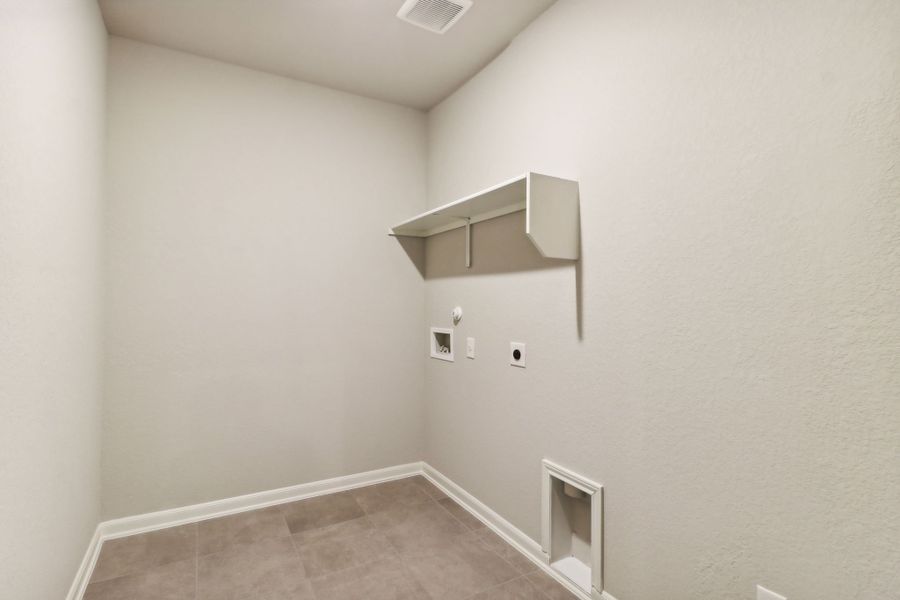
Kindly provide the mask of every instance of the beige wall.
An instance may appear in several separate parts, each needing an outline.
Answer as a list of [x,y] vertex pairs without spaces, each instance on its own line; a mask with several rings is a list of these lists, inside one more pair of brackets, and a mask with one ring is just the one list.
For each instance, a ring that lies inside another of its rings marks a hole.
[[386,235],[388,224],[425,208],[425,116],[420,112],[113,37],[110,41],[107,230],[108,270],[107,351],[103,458],[104,518],[180,506],[419,460],[422,454],[423,338],[423,281],[397,242]]
[[[581,182],[583,260],[579,266],[542,261],[523,239],[520,215],[474,226],[473,272],[464,273],[461,231],[437,236],[428,243],[427,322],[446,326],[452,306],[461,304],[466,314],[456,334],[477,338],[477,360],[430,361],[427,368],[427,460],[536,539],[539,535],[539,460],[546,456],[606,484],[606,588],[620,600],[752,599],[754,583],[763,583],[795,600],[821,598],[896,600],[900,584],[900,253],[900,4],[892,0],[854,2],[560,1],[521,35],[503,55],[429,115],[429,203],[436,206],[529,169],[576,178]],[[509,340],[528,343],[528,369],[505,365]]]
[[100,238],[104,86],[106,33],[94,1],[0,0],[0,597],[21,600],[42,600],[65,597],[98,520],[100,503]]

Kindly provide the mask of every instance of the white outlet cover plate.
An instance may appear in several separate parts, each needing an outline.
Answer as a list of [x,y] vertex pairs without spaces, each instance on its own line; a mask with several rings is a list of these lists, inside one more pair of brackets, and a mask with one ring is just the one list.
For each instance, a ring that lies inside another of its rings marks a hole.
[[765,588],[761,586],[757,585],[757,600],[787,600],[787,598],[783,596]]
[[[510,348],[509,353],[510,365],[523,368],[526,367],[526,344],[518,342],[510,342]],[[519,350],[521,354],[519,360],[516,360],[513,355],[515,350]]]
[[466,342],[466,354],[467,358],[474,359],[475,357],[475,338],[471,337],[467,337]]

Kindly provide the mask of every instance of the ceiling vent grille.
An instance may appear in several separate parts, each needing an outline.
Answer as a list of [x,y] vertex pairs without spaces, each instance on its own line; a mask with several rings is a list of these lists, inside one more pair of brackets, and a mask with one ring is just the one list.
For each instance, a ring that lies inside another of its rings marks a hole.
[[443,34],[455,24],[472,5],[472,0],[407,0],[397,14],[398,18],[435,33]]

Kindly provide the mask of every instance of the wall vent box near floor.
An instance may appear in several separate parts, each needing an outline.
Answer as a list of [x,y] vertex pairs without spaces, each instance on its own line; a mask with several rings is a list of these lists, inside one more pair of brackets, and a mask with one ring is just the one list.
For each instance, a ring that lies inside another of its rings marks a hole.
[[432,358],[452,362],[454,361],[453,334],[453,330],[448,328],[442,328],[432,327],[430,330],[430,354]]
[[551,567],[593,598],[600,598],[603,590],[602,581],[602,486],[588,479],[549,461],[544,460],[542,490],[543,494],[542,513],[542,548]]

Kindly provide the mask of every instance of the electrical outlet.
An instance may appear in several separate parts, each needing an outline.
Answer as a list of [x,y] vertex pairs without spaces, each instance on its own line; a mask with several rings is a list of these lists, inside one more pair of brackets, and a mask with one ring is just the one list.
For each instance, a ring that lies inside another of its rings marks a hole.
[[474,359],[475,357],[475,338],[471,337],[467,337],[466,342],[466,354],[467,358]]
[[518,342],[510,342],[510,365],[523,368],[526,366],[526,344]]
[[757,585],[757,600],[787,600],[787,598],[761,586]]

